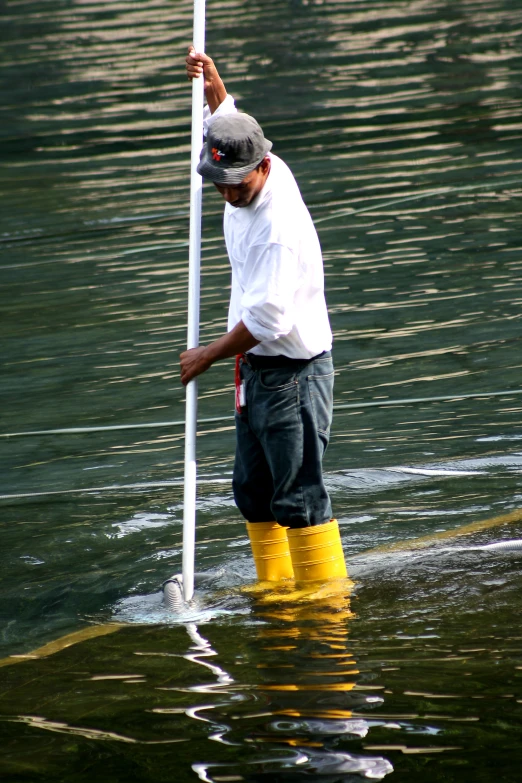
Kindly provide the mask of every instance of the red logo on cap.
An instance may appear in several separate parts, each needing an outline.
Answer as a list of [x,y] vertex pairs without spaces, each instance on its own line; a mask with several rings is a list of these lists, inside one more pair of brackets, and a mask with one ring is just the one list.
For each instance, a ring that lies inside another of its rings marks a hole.
[[220,151],[216,148],[212,148],[212,156],[214,160],[220,162],[221,158],[225,156],[225,153]]

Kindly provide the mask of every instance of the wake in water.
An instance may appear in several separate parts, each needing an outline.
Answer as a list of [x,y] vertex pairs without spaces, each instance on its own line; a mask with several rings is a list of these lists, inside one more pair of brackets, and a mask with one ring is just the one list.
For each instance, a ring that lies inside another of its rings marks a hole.
[[186,602],[183,597],[182,578],[181,574],[177,574],[167,579],[163,584],[161,590],[151,594],[129,596],[122,599],[115,605],[113,615],[115,622],[154,624],[171,624],[204,623],[222,615],[248,614],[250,610],[244,596],[226,587],[225,568],[213,571],[196,573],[195,578],[196,593],[190,602]]
[[[246,615],[250,614],[249,590],[225,585],[223,579],[226,569],[195,574],[196,593],[190,602],[186,602],[183,597],[182,574],[177,574],[167,579],[160,590],[154,593],[123,598],[115,605],[112,619],[116,622],[147,624],[171,624],[206,623],[219,616]],[[465,553],[488,554],[499,557],[511,553],[517,554],[522,553],[522,539],[511,539],[484,544],[447,546],[427,545],[415,547],[415,542],[405,542],[403,547],[395,545],[392,551],[372,551],[347,558],[350,575],[358,580],[384,569],[396,570],[415,565],[421,560],[447,558]],[[274,600],[284,599],[284,592],[274,587]]]

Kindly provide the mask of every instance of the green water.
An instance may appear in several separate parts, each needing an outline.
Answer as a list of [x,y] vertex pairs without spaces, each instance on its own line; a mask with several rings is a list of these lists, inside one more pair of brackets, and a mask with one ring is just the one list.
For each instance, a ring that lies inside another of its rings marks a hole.
[[[509,0],[395,1],[300,0],[208,2],[207,46],[241,108],[257,116],[278,154],[292,166],[318,228],[324,252],[328,302],[335,339],[335,423],[325,469],[354,585],[318,599],[243,591],[256,582],[243,523],[234,507],[230,485],[234,441],[231,361],[216,366],[200,380],[197,568],[216,575],[196,591],[196,604],[187,616],[172,618],[161,605],[160,583],[181,569],[184,392],[179,382],[178,355],[186,340],[190,88],[183,75],[184,51],[191,39],[191,2],[6,1],[0,5],[0,366],[0,619],[0,738],[0,777],[7,781],[239,781],[355,780],[519,782],[521,765],[522,637],[520,630],[520,550],[477,550],[490,542],[522,538],[521,374],[522,20],[519,4]],[[222,202],[212,188],[205,188],[201,340],[210,340],[225,328],[230,273],[221,232]],[[44,658],[13,658],[81,629],[108,629],[113,621],[122,624],[112,634],[83,639]],[[425,550],[384,547],[433,535]]]

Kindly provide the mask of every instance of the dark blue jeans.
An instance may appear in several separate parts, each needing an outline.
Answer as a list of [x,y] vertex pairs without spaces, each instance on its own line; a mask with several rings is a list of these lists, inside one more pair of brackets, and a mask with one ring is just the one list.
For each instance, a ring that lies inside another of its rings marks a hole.
[[332,519],[331,503],[323,481],[322,460],[328,444],[332,417],[334,372],[330,351],[312,360],[294,361],[283,367],[265,366],[269,360],[264,358],[262,366],[257,366],[253,357],[251,366],[243,361],[241,365],[241,378],[246,382],[246,405],[236,417],[237,442],[233,481],[234,497],[239,510],[249,522],[276,520],[282,526],[300,528],[324,523]]

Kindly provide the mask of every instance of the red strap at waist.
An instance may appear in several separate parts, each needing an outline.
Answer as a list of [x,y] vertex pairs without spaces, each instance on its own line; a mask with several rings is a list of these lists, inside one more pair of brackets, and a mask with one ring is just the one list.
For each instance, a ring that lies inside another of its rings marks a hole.
[[235,368],[235,405],[237,413],[241,413],[240,396],[241,383],[240,372],[240,363],[242,358],[242,354],[236,355]]

